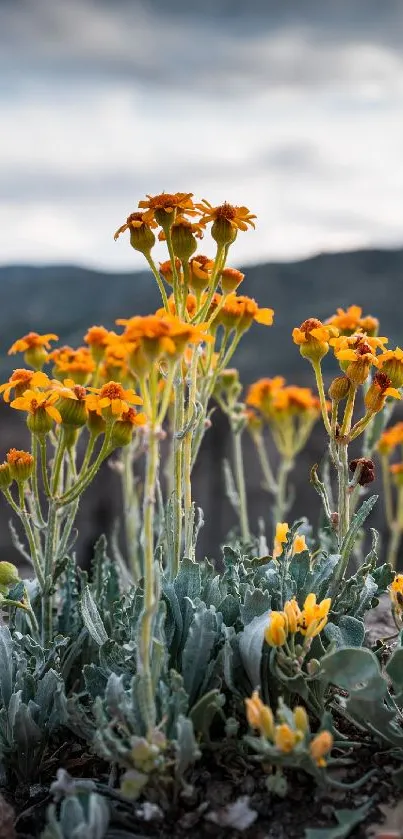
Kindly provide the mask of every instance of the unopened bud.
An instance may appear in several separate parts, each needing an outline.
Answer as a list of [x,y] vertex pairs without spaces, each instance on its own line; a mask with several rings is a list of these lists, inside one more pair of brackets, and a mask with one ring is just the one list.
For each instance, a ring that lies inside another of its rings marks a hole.
[[340,375],[334,378],[329,387],[328,393],[330,398],[337,403],[343,400],[348,396],[351,386],[350,380],[345,376]]

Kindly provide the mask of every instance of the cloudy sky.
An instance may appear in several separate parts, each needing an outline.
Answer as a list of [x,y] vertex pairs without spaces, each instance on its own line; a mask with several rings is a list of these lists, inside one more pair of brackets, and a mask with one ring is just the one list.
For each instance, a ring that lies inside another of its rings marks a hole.
[[0,196],[0,263],[69,263],[124,270],[141,266],[141,259],[122,238],[114,244],[113,233],[146,192],[190,191],[217,204],[225,200],[248,205],[259,216],[256,232],[239,236],[235,247],[238,263],[298,258],[320,251],[403,244],[403,53],[403,3],[399,0],[239,0],[29,0],[0,0],[0,99],[1,117]]

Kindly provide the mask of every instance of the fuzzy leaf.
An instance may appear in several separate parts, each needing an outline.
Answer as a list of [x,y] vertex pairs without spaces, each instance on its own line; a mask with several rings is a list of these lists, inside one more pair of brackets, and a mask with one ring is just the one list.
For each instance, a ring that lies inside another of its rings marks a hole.
[[350,647],[338,650],[323,657],[321,661],[321,669],[319,675],[327,681],[353,694],[357,697],[363,697],[367,700],[382,698],[386,692],[386,683],[381,674],[379,663],[375,655],[368,649],[359,649]]
[[268,614],[271,608],[271,596],[267,591],[263,591],[259,589],[253,589],[249,587],[245,590],[244,602],[240,607],[240,612],[242,621],[245,627],[256,617],[260,616],[264,613]]
[[265,629],[268,624],[268,614],[265,612],[264,614],[254,618],[248,625],[240,635],[239,648],[243,664],[248,675],[253,689],[259,688],[261,677],[260,672]]
[[362,526],[369,515],[378,499],[378,495],[372,495],[369,499],[365,500],[358,511],[353,517],[350,527],[343,541],[341,552],[343,557],[349,557],[352,551],[359,532]]
[[350,616],[341,616],[337,625],[329,621],[324,630],[324,633],[329,640],[335,642],[338,649],[344,647],[361,647],[363,643],[365,635],[365,627],[362,621]]
[[0,696],[2,701],[2,705],[6,708],[8,707],[13,690],[13,661],[12,657],[13,649],[13,644],[10,632],[7,626],[0,626]]
[[102,620],[95,602],[88,585],[86,585],[82,594],[81,603],[81,609],[83,621],[89,633],[95,642],[100,646],[101,646],[109,639]]
[[204,678],[205,673],[217,635],[217,616],[212,606],[208,610],[203,602],[199,601],[189,631],[183,652],[182,661],[182,672],[185,690],[189,693],[190,705],[194,701]]
[[305,839],[346,839],[353,829],[365,819],[372,805],[372,799],[359,808],[354,810],[335,810],[334,814],[338,822],[338,826],[332,828],[308,829],[305,830]]
[[198,760],[200,756],[200,752],[195,738],[192,721],[180,714],[177,721],[176,742],[176,772],[178,777],[182,778],[188,768]]

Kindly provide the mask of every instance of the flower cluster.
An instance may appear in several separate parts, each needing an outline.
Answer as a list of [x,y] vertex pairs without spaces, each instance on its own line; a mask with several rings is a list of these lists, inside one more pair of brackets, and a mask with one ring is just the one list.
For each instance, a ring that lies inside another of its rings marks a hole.
[[308,641],[320,633],[326,625],[331,604],[331,599],[327,598],[317,603],[315,594],[311,593],[306,597],[302,611],[294,597],[285,603],[283,611],[272,611],[269,616],[269,622],[265,631],[265,640],[270,647],[282,647],[287,644],[288,635],[295,636],[298,632]]
[[326,767],[326,758],[331,751],[333,744],[333,736],[329,731],[323,730],[315,735],[311,734],[307,712],[303,706],[296,706],[292,713],[282,704],[277,712],[277,722],[270,707],[263,703],[256,689],[250,698],[245,699],[246,715],[249,726],[255,730],[275,748],[280,755],[291,755],[295,757],[307,754],[317,767],[322,768]]
[[[273,552],[273,558],[277,558],[283,553],[284,547],[288,542],[290,530],[289,526],[287,522],[281,522],[276,524]],[[291,551],[291,555],[293,556],[302,552],[308,550],[305,538],[305,536],[297,533],[292,540]]]

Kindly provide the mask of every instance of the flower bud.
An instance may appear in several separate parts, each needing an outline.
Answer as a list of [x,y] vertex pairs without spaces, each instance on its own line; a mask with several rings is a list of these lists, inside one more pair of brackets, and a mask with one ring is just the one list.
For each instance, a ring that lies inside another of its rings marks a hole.
[[16,566],[9,562],[5,561],[0,561],[0,586],[4,586],[11,587],[19,582],[19,575]]
[[234,293],[243,280],[245,275],[243,273],[236,269],[228,267],[223,269],[220,275],[221,288],[224,294]]
[[330,398],[335,402],[338,403],[343,400],[346,399],[349,393],[351,386],[350,380],[346,376],[340,375],[333,379],[329,387],[328,393]]
[[84,387],[76,384],[73,389],[74,393],[77,397],[77,399],[70,398],[61,396],[61,397],[57,404],[58,409],[62,418],[63,426],[67,426],[73,428],[81,428],[87,423],[86,391]]
[[95,410],[89,410],[87,420],[87,426],[92,436],[98,436],[104,433],[106,428],[106,424],[102,416],[98,414]]
[[2,491],[8,489],[11,484],[13,480],[10,470],[9,464],[6,462],[0,464],[0,490]]
[[145,413],[137,413],[134,408],[130,408],[122,414],[121,418],[114,423],[111,441],[112,445],[116,447],[123,447],[129,444],[132,439],[134,430],[136,426],[144,425],[147,419]]
[[303,706],[295,706],[293,713],[294,719],[297,729],[304,733],[304,734],[309,731],[309,723],[307,713]]
[[[171,260],[167,260],[159,264],[159,270],[167,284],[171,286],[173,285],[173,275],[172,264]],[[183,282],[183,273],[181,269],[181,264],[180,260],[176,255],[175,260],[175,266],[177,274],[180,284],[184,283]]]
[[275,733],[275,745],[280,751],[284,753],[288,753],[292,752],[297,742],[297,738],[296,734],[286,723],[276,726]]
[[28,480],[32,476],[34,465],[34,459],[31,454],[22,450],[17,450],[14,448],[7,453],[7,460],[10,470],[11,477],[19,483],[22,483]]
[[48,360],[48,354],[46,350],[43,346],[31,346],[25,351],[24,355],[24,359],[27,364],[35,370],[40,371]]
[[323,767],[326,766],[326,762],[323,757],[331,751],[333,744],[333,735],[328,731],[322,731],[316,735],[310,744],[310,753],[312,758],[319,767]]
[[207,288],[210,282],[212,274],[212,271],[214,264],[213,260],[202,254],[198,254],[190,260],[189,266],[190,268],[189,285],[192,290],[196,292],[202,292]]
[[175,255],[183,262],[187,262],[195,251],[197,247],[197,242],[195,237],[192,232],[192,224],[185,219],[182,219],[172,226],[171,235],[172,244]]
[[350,471],[354,474],[358,467],[360,470],[360,476],[357,483],[361,486],[365,486],[374,481],[375,477],[375,469],[374,462],[370,459],[361,457],[363,458],[357,458],[351,461],[349,465]]
[[35,412],[27,415],[27,424],[28,428],[32,433],[40,436],[48,434],[51,430],[53,426],[53,418],[46,412],[45,408],[38,407]]
[[223,215],[218,215],[218,216],[213,223],[211,230],[211,236],[216,241],[219,246],[231,245],[235,241],[237,234],[237,228]]

